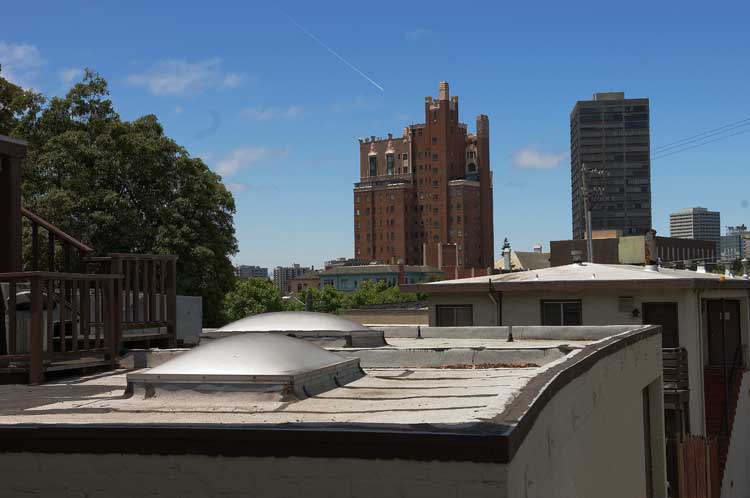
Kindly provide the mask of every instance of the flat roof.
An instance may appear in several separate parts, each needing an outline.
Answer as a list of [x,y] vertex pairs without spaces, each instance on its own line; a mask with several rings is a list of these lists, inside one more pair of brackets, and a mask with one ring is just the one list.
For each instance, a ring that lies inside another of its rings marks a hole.
[[390,339],[390,347],[336,351],[343,355],[395,353],[408,356],[421,349],[430,354],[467,352],[468,358],[493,349],[502,353],[544,349],[555,352],[550,361],[537,364],[507,363],[444,365],[438,368],[378,367],[364,368],[367,375],[340,387],[300,401],[267,399],[245,392],[169,392],[146,399],[137,396],[125,397],[126,371],[121,371],[47,383],[40,386],[0,386],[0,451],[75,452],[157,454],[195,454],[265,456],[329,456],[363,458],[393,458],[509,462],[541,410],[555,393],[604,357],[660,332],[659,326],[634,326],[626,331],[594,342],[551,337],[510,343],[497,339],[466,338]]
[[750,281],[737,276],[729,278],[719,274],[670,269],[660,267],[656,270],[650,270],[641,266],[616,264],[578,263],[535,270],[523,271],[493,275],[415,284],[404,286],[404,290],[414,292],[454,292],[460,290],[477,290],[486,292],[490,287],[494,290],[527,290],[546,289],[558,286],[573,286],[577,288],[623,286],[652,287],[750,288]]

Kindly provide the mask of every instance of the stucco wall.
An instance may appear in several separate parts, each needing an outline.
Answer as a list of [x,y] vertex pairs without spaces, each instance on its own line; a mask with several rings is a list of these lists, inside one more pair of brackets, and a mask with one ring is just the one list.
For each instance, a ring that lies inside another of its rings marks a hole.
[[426,498],[445,497],[480,498],[489,497],[506,498],[506,466],[494,464],[343,459],[219,457],[199,456],[180,456],[53,454],[24,454],[0,454],[0,485],[7,496],[112,498],[127,497],[178,497],[182,498],[229,497],[248,498],[313,497],[392,498],[403,497]]
[[740,389],[739,398],[732,431],[732,436],[722,484],[722,498],[744,498],[750,495],[750,465],[749,461],[750,451],[750,372],[745,372]]
[[666,496],[666,479],[664,458],[663,410],[661,391],[661,339],[658,335],[639,342],[603,359],[556,394],[547,404],[511,462],[508,473],[508,496],[522,498],[589,497],[628,498],[645,496],[646,476],[642,389],[648,386],[651,404],[654,497]]
[[[679,342],[688,352],[690,392],[689,409],[691,434],[705,435],[704,393],[703,368],[708,359],[707,334],[702,325],[701,299],[738,298],[741,303],[741,323],[746,364],[750,354],[748,335],[749,326],[748,293],[744,290],[706,290],[699,292],[688,289],[615,289],[581,291],[529,292],[504,292],[502,302],[502,325],[541,325],[541,300],[570,299],[581,299],[583,325],[642,324],[642,304],[648,302],[674,302],[678,303]],[[428,296],[430,311],[430,325],[436,325],[435,305],[446,304],[472,304],[474,326],[486,326],[497,325],[497,308],[486,292]],[[619,312],[617,298],[622,296],[634,297],[633,308],[640,311],[637,317],[630,312]]]

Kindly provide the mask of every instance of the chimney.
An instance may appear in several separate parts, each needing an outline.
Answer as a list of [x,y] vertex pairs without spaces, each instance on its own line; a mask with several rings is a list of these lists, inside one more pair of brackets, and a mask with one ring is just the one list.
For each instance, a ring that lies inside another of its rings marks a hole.
[[510,247],[507,247],[503,249],[503,271],[508,272],[512,271],[511,260],[511,251]]
[[449,86],[447,82],[445,81],[441,81],[439,85],[439,96],[438,100],[441,101],[445,101],[449,100]]

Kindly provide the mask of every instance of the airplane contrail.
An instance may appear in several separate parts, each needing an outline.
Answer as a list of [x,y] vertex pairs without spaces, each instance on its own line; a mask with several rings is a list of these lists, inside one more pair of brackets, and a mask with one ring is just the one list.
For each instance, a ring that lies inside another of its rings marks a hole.
[[382,92],[384,92],[384,88],[379,84],[331,48],[304,27],[294,20],[290,15],[283,11],[281,11],[289,20],[293,24],[314,41],[325,49],[365,79]]

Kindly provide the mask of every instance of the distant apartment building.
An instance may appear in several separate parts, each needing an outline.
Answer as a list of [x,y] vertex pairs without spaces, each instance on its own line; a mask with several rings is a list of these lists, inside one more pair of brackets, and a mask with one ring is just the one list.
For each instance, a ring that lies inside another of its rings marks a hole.
[[441,280],[444,274],[438,268],[427,266],[370,264],[372,265],[334,267],[320,272],[320,287],[329,285],[340,291],[348,292],[356,290],[361,284],[367,281],[374,282],[384,282],[390,285],[414,284],[419,282]]
[[373,136],[360,140],[360,181],[354,185],[354,258],[410,265],[430,265],[455,273],[457,269],[475,269],[485,272],[493,267],[493,216],[489,140],[489,118],[480,114],[476,120],[476,134],[471,134],[459,118],[458,96],[449,96],[448,82],[440,82],[438,99],[425,97],[425,123],[408,125],[400,138],[389,134],[384,140]]
[[288,280],[288,287],[291,294],[298,294],[312,288],[320,288],[320,271],[309,271],[297,277],[292,278]]
[[245,278],[269,278],[268,268],[258,266],[250,265],[240,265],[235,268],[236,277]]
[[746,258],[750,258],[750,231],[748,231],[747,226],[743,225],[733,226],[726,227],[726,235],[720,237],[721,255],[721,260],[725,263],[729,263]]
[[584,180],[587,185],[592,230],[617,230],[623,235],[640,235],[652,228],[651,200],[649,98],[626,99],[623,92],[595,93],[592,100],[578,101],[570,115],[571,171],[572,203],[572,239],[584,239],[586,231],[586,220],[584,200]]
[[693,207],[679,210],[670,214],[670,237],[699,240],[706,240],[714,242],[718,250],[720,246],[721,231],[720,214],[718,211],[711,211],[702,207]]
[[277,266],[273,272],[273,280],[275,285],[283,295],[291,294],[292,290],[290,284],[290,280],[300,276],[315,269],[312,267],[303,267],[295,263],[292,266],[288,267]]

